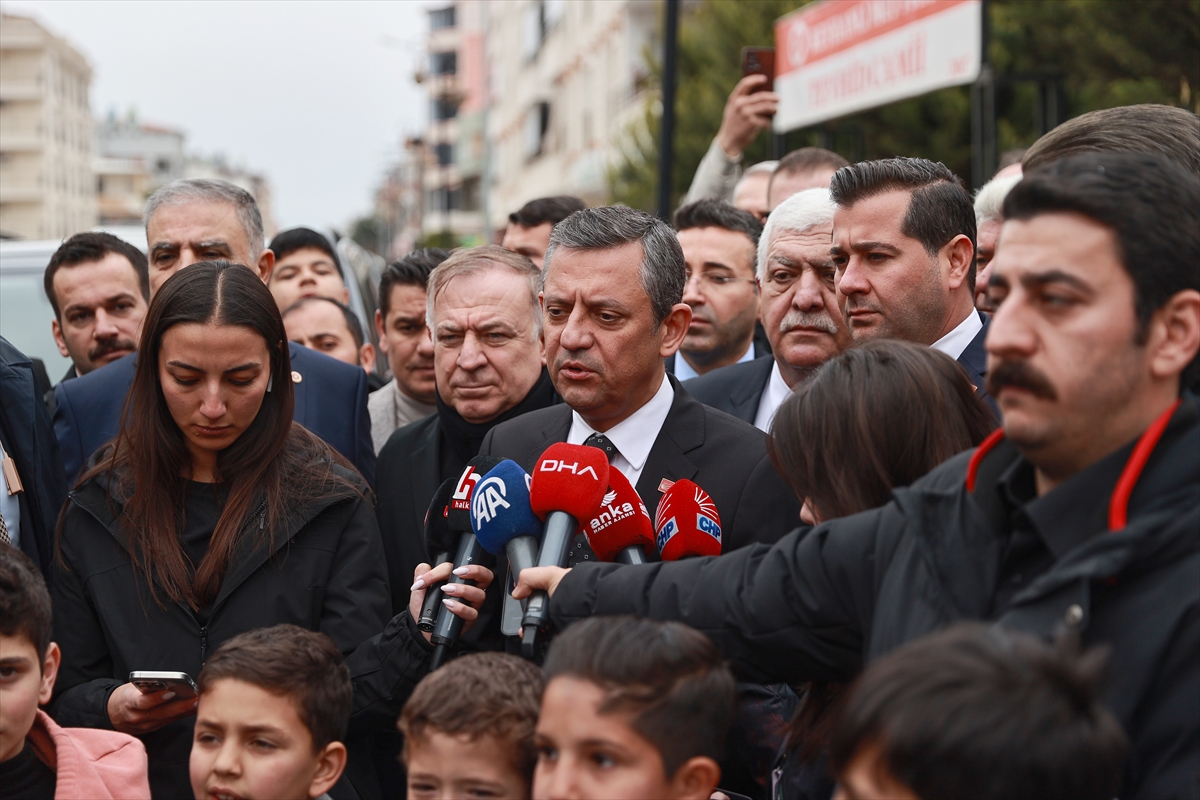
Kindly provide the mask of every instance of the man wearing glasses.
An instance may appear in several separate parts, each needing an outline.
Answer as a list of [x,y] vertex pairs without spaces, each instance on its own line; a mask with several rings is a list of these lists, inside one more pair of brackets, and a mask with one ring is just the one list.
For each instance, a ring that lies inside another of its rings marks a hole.
[[692,318],[683,342],[677,354],[666,360],[668,368],[681,382],[732,364],[752,361],[771,352],[765,341],[754,342],[759,309],[759,294],[755,279],[756,249],[762,229],[761,223],[751,214],[720,200],[704,199],[683,206],[674,214],[674,223],[687,267],[688,276],[682,301],[691,307]]
[[834,282],[834,267],[829,252],[835,208],[827,189],[817,188],[794,194],[773,210],[757,244],[757,278],[759,314],[774,356],[737,364],[694,379],[685,384],[687,391],[703,403],[732,414],[767,432],[776,411],[785,398],[823,363],[843,351],[852,341],[837,304]]

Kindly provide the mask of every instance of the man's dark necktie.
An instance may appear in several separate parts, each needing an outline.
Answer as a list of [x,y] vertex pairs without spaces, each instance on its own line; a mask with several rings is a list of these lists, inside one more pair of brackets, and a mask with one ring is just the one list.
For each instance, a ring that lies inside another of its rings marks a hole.
[[605,452],[610,464],[618,453],[618,450],[608,437],[600,433],[592,433],[583,443],[584,445],[598,448]]

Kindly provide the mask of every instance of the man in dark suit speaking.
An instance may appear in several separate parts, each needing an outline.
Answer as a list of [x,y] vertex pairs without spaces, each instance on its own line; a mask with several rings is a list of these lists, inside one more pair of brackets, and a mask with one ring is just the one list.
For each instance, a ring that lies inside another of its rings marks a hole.
[[[264,247],[263,221],[255,200],[248,192],[222,180],[191,179],[176,181],[156,191],[147,201],[145,212],[151,300],[161,285],[179,269],[203,260],[224,260],[244,264],[257,271],[266,283],[275,264],[272,251]],[[318,435],[350,460],[370,483],[374,483],[375,457],[370,434],[365,371],[290,342],[290,353],[295,394],[294,420]],[[67,481],[73,483],[94,451],[118,433],[124,401],[134,376],[136,352],[79,378],[59,383],[55,390],[54,428],[61,449]]]
[[[554,387],[566,404],[534,411],[495,427],[485,438],[480,453],[509,457],[531,471],[539,455],[552,443],[594,444],[606,450],[613,465],[630,479],[653,517],[662,492],[675,480],[692,479],[712,496],[721,517],[726,552],[755,541],[773,542],[798,524],[798,503],[768,462],[763,434],[744,422],[698,403],[664,370],[663,359],[676,351],[688,330],[691,312],[682,299],[687,270],[678,240],[669,226],[643,212],[616,206],[579,211],[555,226],[545,260],[541,296],[546,361]],[[580,535],[572,548],[572,563],[595,558]]]

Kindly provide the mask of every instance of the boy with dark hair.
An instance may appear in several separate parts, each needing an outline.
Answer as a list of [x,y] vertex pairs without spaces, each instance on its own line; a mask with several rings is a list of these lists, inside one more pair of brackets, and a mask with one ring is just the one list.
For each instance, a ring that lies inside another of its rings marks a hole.
[[586,208],[584,201],[575,196],[552,196],[539,198],[530,201],[517,211],[509,214],[509,222],[500,245],[507,249],[525,255],[541,270],[553,226],[575,212]]
[[312,296],[328,297],[343,303],[349,302],[349,295],[340,261],[329,239],[319,232],[306,228],[295,228],[277,234],[267,247],[274,253],[275,264],[268,279],[268,287],[272,293],[280,310],[284,310],[303,297]]
[[407,702],[397,725],[406,738],[402,758],[406,768],[408,797],[417,800],[442,797],[488,796],[510,798],[529,798],[536,757],[534,734],[544,680],[536,666],[518,657],[500,653],[478,653],[461,657],[423,679]]
[[574,624],[552,642],[545,664],[546,685],[537,730],[538,763],[534,778],[533,797],[692,799],[708,800],[722,775],[718,763],[734,712],[735,680],[714,644],[704,635],[682,624],[629,617],[595,617]]
[[207,661],[198,678],[200,696],[190,761],[191,785],[197,800],[227,796],[253,800],[308,800],[325,796],[345,769],[347,754],[344,740],[351,711],[352,689],[349,672],[337,647],[327,635],[285,624],[250,631],[227,640]]
[[289,340],[349,364],[362,367],[370,377],[374,372],[376,355],[374,347],[365,337],[362,326],[358,318],[348,306],[332,298],[319,296],[309,296],[301,298],[282,311],[282,315]]
[[1128,741],[1120,726],[1097,697],[1106,655],[1099,649],[1080,656],[1071,637],[1064,637],[1052,648],[1034,637],[976,623],[960,624],[906,645],[873,664],[856,683],[832,735],[832,766],[841,784],[835,798],[846,800],[871,797],[910,798],[924,800],[1035,798],[1045,800],[1108,800],[1119,793]]
[[61,650],[51,639],[51,600],[41,573],[25,554],[6,543],[0,543],[0,798],[30,800],[45,798],[150,798],[145,749],[140,741],[124,733],[86,728],[62,728],[37,707],[50,700],[61,659]]

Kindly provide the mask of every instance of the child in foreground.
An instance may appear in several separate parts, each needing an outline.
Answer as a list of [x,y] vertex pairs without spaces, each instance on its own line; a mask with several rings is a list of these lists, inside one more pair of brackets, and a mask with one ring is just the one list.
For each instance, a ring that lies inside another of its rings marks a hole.
[[337,647],[327,635],[287,624],[251,631],[229,639],[208,659],[197,680],[200,696],[190,761],[190,777],[195,800],[308,800],[326,797],[343,772],[348,755],[343,740],[351,713],[352,687],[348,670]]
[[624,617],[594,617],[573,624],[552,642],[544,667],[546,682],[536,734],[538,756],[532,795],[537,798],[709,800],[720,779],[719,758],[734,713],[735,680],[713,643],[701,633],[679,623]]
[[398,724],[405,737],[403,759],[407,772],[407,787],[409,800],[432,800],[436,798],[488,797],[528,800],[536,755],[533,741],[543,683],[540,670],[529,661],[501,653],[478,653],[461,657],[424,678],[406,703]]
[[1065,639],[1053,648],[1030,636],[979,624],[962,624],[912,642],[876,662],[858,680],[834,730],[831,745],[831,762],[840,784],[834,800],[896,799],[921,800],[1036,798],[1043,800],[1112,800],[1120,789],[1127,739],[1119,724],[1097,698],[1105,654],[1096,650],[1080,657]]
[[0,798],[106,800],[110,798],[150,798],[144,745],[134,737],[116,731],[59,727],[39,706],[50,700],[61,659],[60,648],[51,639],[51,602],[42,574],[25,554],[6,543],[0,543]]

